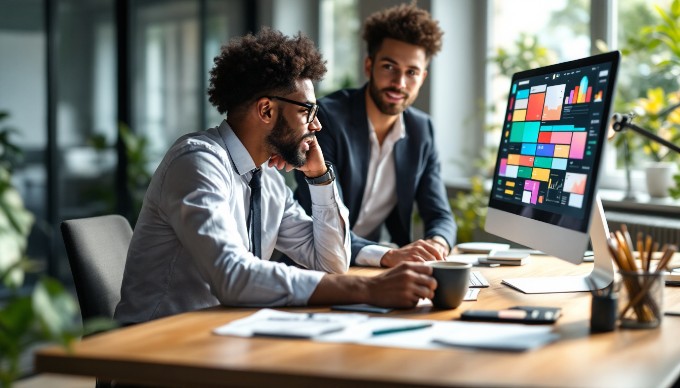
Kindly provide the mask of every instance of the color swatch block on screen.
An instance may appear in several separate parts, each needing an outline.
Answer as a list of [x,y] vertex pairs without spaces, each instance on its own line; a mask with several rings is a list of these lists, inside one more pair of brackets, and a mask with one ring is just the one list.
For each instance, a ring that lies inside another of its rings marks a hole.
[[533,122],[525,122],[522,139],[522,142],[531,143],[537,143],[538,139],[540,127],[540,123],[538,120]]
[[[536,145],[535,154],[537,156],[541,156],[550,157],[554,156],[554,153],[555,145],[551,144],[538,144]],[[539,136],[539,143],[540,141],[540,134]]]
[[572,193],[577,194],[585,194],[585,187],[587,179],[587,175],[578,173],[571,173],[567,172],[565,175],[564,188],[564,192]]
[[554,159],[547,157],[535,157],[534,163],[534,167],[545,168],[550,169],[552,166],[552,160]]
[[543,109],[545,97],[545,93],[535,93],[529,95],[528,104],[526,118],[527,121],[541,121]]
[[537,202],[538,194],[540,183],[536,181],[530,180],[526,180],[524,186],[523,201],[527,203],[536,204]]
[[516,122],[517,121],[525,121],[526,114],[526,110],[515,110],[513,114],[512,121]]
[[542,119],[543,121],[559,120],[561,117],[564,96],[566,84],[562,84],[558,85],[551,86],[547,88]]
[[514,109],[526,109],[528,105],[528,99],[518,99],[515,104]]
[[512,125],[511,130],[510,137],[509,141],[512,142],[517,143],[522,142],[525,123],[523,122],[514,122]]
[[534,168],[522,166],[518,166],[517,177],[521,178],[525,178],[527,179],[531,178],[533,169]]
[[560,170],[566,170],[567,166],[567,159],[561,158],[553,158],[552,160],[552,164],[551,168],[553,169]]
[[505,183],[506,187],[505,191],[504,189],[505,194],[512,195],[514,195],[514,191],[515,183],[514,181],[507,180]]
[[532,155],[532,156],[536,154],[537,146],[537,144],[533,143],[522,143],[521,152],[521,154],[526,155]]
[[505,176],[505,177],[510,178],[517,178],[519,166],[515,165],[509,165],[506,167]]
[[581,208],[583,205],[583,201],[584,195],[576,194],[570,194],[569,196],[568,205],[574,207]]
[[568,145],[555,145],[555,149],[553,155],[554,157],[559,158],[568,158],[569,156],[570,146]]
[[587,133],[583,132],[575,132],[572,137],[571,148],[569,154],[569,158],[574,159],[583,159],[587,137]]
[[552,132],[551,141],[549,141],[553,144],[570,144],[572,139],[572,132]]
[[550,171],[549,169],[539,168],[535,168],[532,170],[532,174],[531,179],[538,181],[548,182],[550,178]]
[[518,164],[521,166],[533,167],[534,165],[534,156],[524,155],[520,155]]
[[541,127],[541,132],[539,132],[539,136],[538,141],[540,143],[551,143],[552,132],[545,132],[543,131],[544,127]]

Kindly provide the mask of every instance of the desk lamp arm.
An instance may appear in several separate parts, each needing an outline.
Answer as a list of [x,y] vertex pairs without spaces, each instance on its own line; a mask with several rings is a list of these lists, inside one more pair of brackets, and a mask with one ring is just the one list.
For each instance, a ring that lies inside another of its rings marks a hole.
[[680,147],[659,136],[632,123],[633,115],[625,114],[615,113],[612,117],[613,122],[611,127],[617,132],[621,132],[625,129],[628,128],[672,150],[677,153],[680,153]]

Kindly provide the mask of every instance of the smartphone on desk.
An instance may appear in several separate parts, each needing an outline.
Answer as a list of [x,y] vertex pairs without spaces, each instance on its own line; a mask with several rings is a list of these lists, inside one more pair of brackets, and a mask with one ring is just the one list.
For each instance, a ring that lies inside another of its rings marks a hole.
[[561,309],[554,307],[516,306],[505,310],[467,310],[461,313],[461,320],[477,321],[500,322],[520,323],[529,324],[552,324],[561,316]]

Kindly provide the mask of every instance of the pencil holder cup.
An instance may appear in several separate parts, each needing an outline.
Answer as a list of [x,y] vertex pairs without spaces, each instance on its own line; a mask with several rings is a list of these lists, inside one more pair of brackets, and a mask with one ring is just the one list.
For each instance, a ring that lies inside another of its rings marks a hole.
[[619,307],[619,317],[620,327],[641,329],[646,328],[656,328],[661,324],[663,313],[664,273],[650,272],[618,271],[621,277],[622,287],[620,294]]
[[591,312],[590,331],[593,333],[597,333],[610,332],[615,330],[618,316],[618,295],[615,293],[605,295],[593,295],[591,305]]

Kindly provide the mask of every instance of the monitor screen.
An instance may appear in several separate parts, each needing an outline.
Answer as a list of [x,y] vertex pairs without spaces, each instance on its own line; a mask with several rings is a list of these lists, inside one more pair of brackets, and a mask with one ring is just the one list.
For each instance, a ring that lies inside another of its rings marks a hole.
[[578,60],[516,73],[512,78],[490,196],[486,230],[505,238],[576,263],[581,262],[589,241],[588,234],[593,209],[599,167],[606,138],[611,105],[619,59],[619,52],[612,52]]

